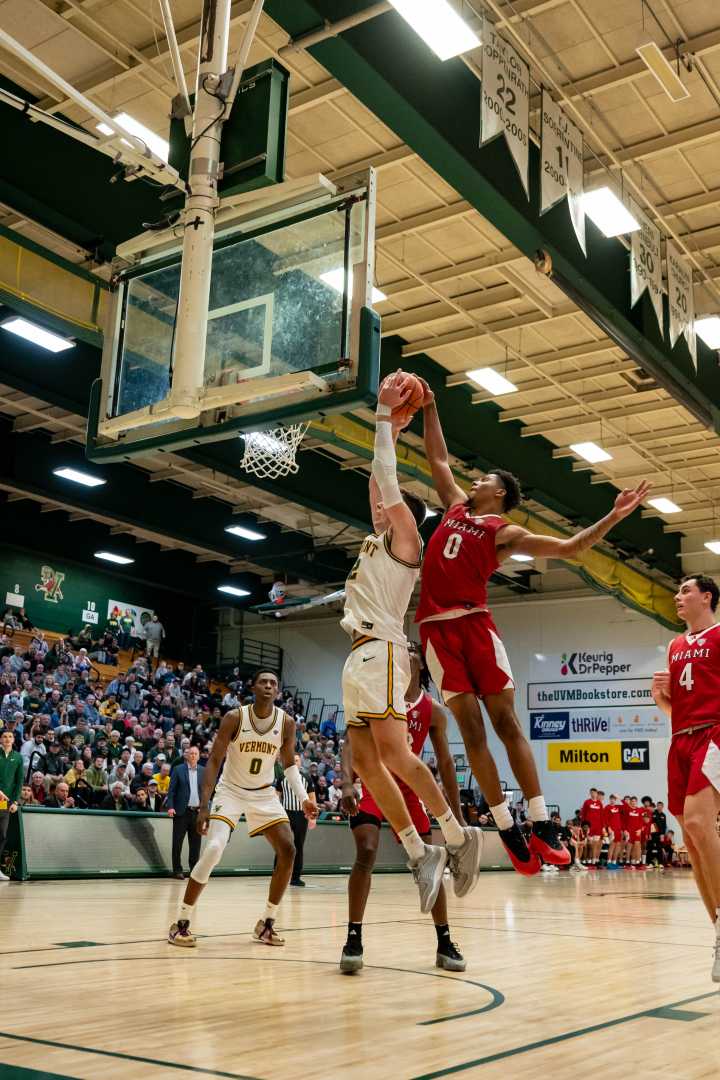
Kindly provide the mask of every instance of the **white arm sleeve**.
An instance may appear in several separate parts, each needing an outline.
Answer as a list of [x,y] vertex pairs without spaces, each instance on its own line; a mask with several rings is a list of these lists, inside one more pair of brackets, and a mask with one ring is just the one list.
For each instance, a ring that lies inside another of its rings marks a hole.
[[300,774],[297,764],[293,765],[284,770],[284,777],[287,781],[289,786],[302,805],[308,798],[308,794],[304,787],[300,778]]
[[390,417],[382,414],[379,406],[376,421],[376,427],[372,473],[376,481],[381,494],[383,505],[386,509],[403,502],[397,478],[397,470],[396,451],[392,436],[392,429]]

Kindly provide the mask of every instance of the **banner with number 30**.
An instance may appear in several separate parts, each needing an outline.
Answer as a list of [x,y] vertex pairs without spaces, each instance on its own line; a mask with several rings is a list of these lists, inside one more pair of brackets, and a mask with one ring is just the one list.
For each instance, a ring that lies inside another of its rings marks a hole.
[[481,128],[480,147],[501,135],[505,137],[507,144],[516,166],[526,194],[529,200],[528,160],[529,104],[529,68],[513,47],[506,42],[498,35],[489,21],[485,18],[483,28],[481,110]]

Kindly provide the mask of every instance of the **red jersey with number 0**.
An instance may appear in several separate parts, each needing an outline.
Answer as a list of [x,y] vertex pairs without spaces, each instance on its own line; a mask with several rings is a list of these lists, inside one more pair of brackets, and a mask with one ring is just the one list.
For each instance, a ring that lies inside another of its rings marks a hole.
[[720,642],[719,623],[696,634],[686,633],[678,636],[671,642],[668,652],[668,665],[670,674],[671,723],[673,735],[685,729],[715,721],[720,723]]
[[473,516],[466,504],[458,504],[447,511],[428,543],[422,567],[421,596],[415,621],[419,623],[429,619],[440,619],[487,609],[487,589],[488,581],[499,565],[496,550],[496,533],[508,523],[498,515]]

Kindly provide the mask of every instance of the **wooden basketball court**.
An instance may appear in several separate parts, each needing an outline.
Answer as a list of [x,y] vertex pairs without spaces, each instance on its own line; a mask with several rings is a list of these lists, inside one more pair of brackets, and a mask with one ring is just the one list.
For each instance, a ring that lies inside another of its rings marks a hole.
[[526,1078],[551,1075],[557,1080],[607,1074],[699,1080],[720,1074],[719,992],[710,980],[712,932],[688,872],[543,876],[529,881],[509,873],[485,873],[472,896],[451,904],[451,930],[469,962],[465,974],[447,974],[434,968],[435,937],[430,919],[420,915],[409,877],[393,875],[376,876],[365,925],[365,970],[354,977],[340,975],[337,965],[346,930],[345,877],[309,877],[306,890],[290,890],[278,920],[288,939],[285,949],[269,949],[251,942],[249,930],[264,908],[265,878],[214,880],[201,902],[198,929],[203,936],[196,950],[179,950],[165,944],[165,930],[175,915],[182,883],[162,880],[48,882],[5,885],[0,893],[0,918],[5,929],[0,964],[3,1003],[0,1030],[0,1075],[4,1080],[141,1076],[150,1080],[188,1076],[280,1080],[307,1075],[429,1080],[438,1077]]

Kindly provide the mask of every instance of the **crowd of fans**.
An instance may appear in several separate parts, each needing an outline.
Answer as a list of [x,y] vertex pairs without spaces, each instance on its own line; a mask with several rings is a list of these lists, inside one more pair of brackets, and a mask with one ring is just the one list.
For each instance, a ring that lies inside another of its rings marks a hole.
[[[140,655],[108,679],[99,679],[93,656],[80,635],[63,638],[49,646],[42,631],[36,631],[27,645],[15,645],[9,633],[0,633],[0,728],[11,731],[15,749],[22,755],[24,782],[19,805],[74,809],[163,811],[172,769],[183,761],[188,747],[196,746],[205,765],[223,714],[253,699],[249,686],[236,669],[225,687],[213,684],[200,664],[188,669],[182,662],[171,664],[158,659],[153,670],[152,656]],[[335,717],[304,716],[302,699],[283,689],[276,703],[296,720],[297,748],[308,789],[314,792],[321,811],[338,811],[342,793],[339,744]],[[110,625],[100,639],[110,638],[117,656],[119,633]]]

